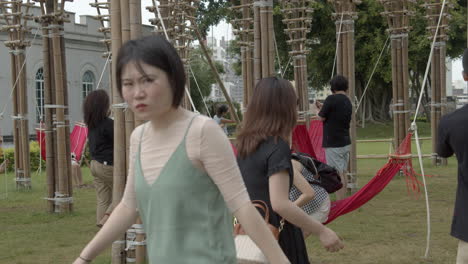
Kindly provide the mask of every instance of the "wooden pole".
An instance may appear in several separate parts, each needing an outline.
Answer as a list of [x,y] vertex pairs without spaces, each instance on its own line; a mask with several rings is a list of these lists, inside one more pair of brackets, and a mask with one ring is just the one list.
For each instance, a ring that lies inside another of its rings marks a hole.
[[426,9],[426,17],[428,20],[427,30],[429,34],[429,38],[432,42],[435,36],[436,40],[433,55],[431,59],[431,131],[433,140],[432,143],[432,151],[434,154],[432,161],[433,165],[447,165],[447,160],[436,156],[438,126],[440,118],[446,111],[446,69],[445,65],[446,53],[446,43],[447,37],[446,33],[448,28],[448,11],[451,6],[450,4],[446,4],[442,13],[441,22],[438,29],[437,35],[435,35],[439,19],[442,9],[442,1],[434,1],[426,0],[424,6]]
[[[123,101],[118,92],[118,89],[116,83],[116,59],[114,56],[111,70],[112,80],[112,88],[113,94],[112,98],[114,117],[114,158],[113,167],[114,171],[113,192],[113,201],[112,206],[115,207],[121,200],[124,191],[126,180],[126,137],[125,133],[126,129],[125,124],[125,118]],[[121,5],[119,0],[111,0],[110,9],[111,39],[111,49],[113,56],[117,55],[122,43]],[[113,264],[118,264],[125,263],[126,254],[125,253],[125,234],[112,243],[111,259]]]
[[266,8],[267,24],[267,29],[266,29],[268,33],[267,41],[269,49],[268,56],[269,61],[268,76],[272,76],[275,75],[275,48],[274,33],[273,12],[273,6],[270,6]]
[[[58,194],[56,194],[56,198],[61,198],[66,199],[70,197],[69,195],[68,182],[69,177],[67,165],[69,159],[71,159],[70,155],[67,151],[66,146],[63,142],[69,141],[69,136],[66,132],[65,107],[65,95],[63,81],[62,81],[65,76],[63,70],[60,37],[60,31],[58,22],[55,20],[52,25],[52,44],[53,62],[55,66],[54,76],[56,88],[55,93],[55,98],[57,106],[56,111],[56,121],[57,141],[62,143],[56,145],[57,152],[58,170],[57,172],[59,177],[58,182]],[[60,212],[70,212],[69,202],[60,202]],[[55,9],[56,13],[59,10]]]
[[253,59],[254,57],[253,63],[254,85],[255,86],[260,80],[262,75],[261,68],[261,34],[260,13],[260,8],[259,6],[255,6],[253,7],[254,13],[254,43],[253,54],[254,52]]
[[408,9],[409,3],[414,1],[408,0],[380,0],[386,10],[382,14],[387,17],[389,27],[389,31],[392,41],[392,76],[393,98],[393,107],[394,129],[395,147],[397,147],[405,137],[410,125],[409,123],[410,109],[409,94],[408,63],[408,33],[410,29],[409,24],[409,16],[413,14]]
[[[55,192],[56,176],[54,159],[55,161],[54,135],[53,130],[53,109],[48,107],[44,107],[45,117],[44,131],[46,144],[45,146],[46,150],[46,172],[47,176],[48,202],[48,212],[51,213],[55,211],[55,204],[53,200]],[[53,105],[52,90],[51,92],[52,86],[50,76],[51,76],[50,65],[50,42],[48,26],[49,25],[48,21],[42,18],[42,26],[43,42],[42,40],[44,66],[43,64],[44,90],[44,105]]]

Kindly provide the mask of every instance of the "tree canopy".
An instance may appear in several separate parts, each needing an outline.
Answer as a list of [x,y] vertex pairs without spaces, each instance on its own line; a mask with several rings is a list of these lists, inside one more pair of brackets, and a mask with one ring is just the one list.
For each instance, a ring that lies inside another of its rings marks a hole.
[[[369,80],[373,69],[388,37],[386,18],[380,14],[385,10],[378,0],[364,0],[357,7],[358,17],[355,23],[355,42],[356,96],[360,97],[366,84]],[[335,21],[332,20],[333,6],[327,0],[317,0],[312,5],[314,9],[311,30],[308,36],[310,42],[309,47],[311,51],[307,58],[309,86],[316,90],[320,90],[325,88],[331,76],[336,46]],[[425,16],[424,1],[418,0],[413,7],[415,14],[410,21],[412,29],[409,34],[409,67],[410,85],[413,95],[418,96],[428,59],[431,41],[426,27],[427,23]],[[369,120],[383,120],[388,118],[388,107],[392,96],[391,85],[392,77],[390,48],[385,48],[381,60],[371,81],[368,92],[364,100],[366,102],[365,115]],[[454,6],[450,9],[449,36],[447,43],[447,55],[451,58],[459,58],[467,44],[466,35],[466,11],[467,5],[466,0],[458,0],[449,2]],[[289,60],[287,37],[284,33],[283,15],[277,1],[275,1],[274,18],[275,36],[280,58],[276,58],[276,67],[278,71],[283,71],[287,68],[285,78],[293,80],[293,67],[287,65]],[[228,11],[228,1],[205,0],[200,9],[199,19],[202,26],[206,31],[210,25],[214,25],[224,18],[228,20],[234,15]]]

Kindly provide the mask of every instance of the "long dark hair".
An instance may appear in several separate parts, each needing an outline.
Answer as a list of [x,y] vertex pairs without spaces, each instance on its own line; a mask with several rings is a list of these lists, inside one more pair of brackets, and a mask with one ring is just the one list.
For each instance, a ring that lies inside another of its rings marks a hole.
[[288,142],[290,134],[296,124],[297,116],[297,97],[293,87],[289,81],[275,77],[269,77],[259,81],[255,88],[240,128],[238,132],[237,141],[237,147],[240,158],[244,158],[251,153],[255,151],[261,142],[272,136],[277,140],[280,138]]
[[172,106],[177,107],[181,104],[185,91],[185,82],[186,84],[185,70],[182,62],[175,48],[162,36],[157,35],[155,36],[149,36],[137,39],[127,41],[120,49],[116,61],[116,77],[117,89],[122,97],[122,75],[124,67],[130,63],[135,63],[138,70],[143,76],[147,75],[143,70],[140,63],[144,63],[162,70],[167,74],[173,94],[173,99]]
[[83,104],[83,109],[84,121],[90,130],[93,129],[109,115],[109,111],[110,101],[109,97],[106,91],[101,89],[99,89],[89,93],[86,97]]

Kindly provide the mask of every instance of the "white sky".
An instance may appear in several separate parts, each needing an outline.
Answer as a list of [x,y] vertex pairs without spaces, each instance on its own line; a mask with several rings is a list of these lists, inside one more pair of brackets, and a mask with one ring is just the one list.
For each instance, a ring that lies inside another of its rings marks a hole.
[[[74,0],[74,2],[67,2],[65,8],[67,10],[76,14],[76,21],[79,21],[79,15],[97,15],[96,7],[95,9],[88,4],[95,1],[92,0]],[[216,26],[212,27],[208,33],[208,36],[213,36],[219,41],[223,35],[227,41],[233,39],[232,31],[232,27],[224,21]],[[452,69],[452,81],[462,80],[461,71],[462,73],[462,66],[461,59],[453,60]],[[152,0],[142,0],[142,16],[143,24],[149,24],[148,18],[154,18],[154,15],[146,10],[146,6],[152,5]]]

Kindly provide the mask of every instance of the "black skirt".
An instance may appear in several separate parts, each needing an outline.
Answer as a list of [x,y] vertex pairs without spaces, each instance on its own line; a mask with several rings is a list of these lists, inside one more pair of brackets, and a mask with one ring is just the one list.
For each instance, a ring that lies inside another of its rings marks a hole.
[[283,251],[288,258],[292,264],[310,264],[308,257],[307,250],[303,236],[302,230],[299,228],[287,222],[286,222],[283,229],[280,234],[279,243]]

